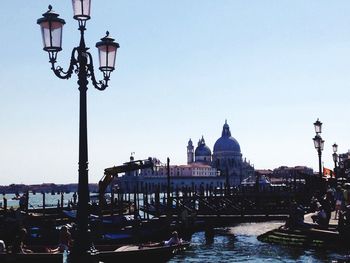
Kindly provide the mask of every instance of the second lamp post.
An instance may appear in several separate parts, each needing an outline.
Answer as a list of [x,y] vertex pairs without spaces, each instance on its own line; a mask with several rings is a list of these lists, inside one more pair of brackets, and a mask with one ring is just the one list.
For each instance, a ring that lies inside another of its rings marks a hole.
[[336,178],[337,180],[338,176],[337,166],[338,158],[338,153],[337,155],[338,146],[335,142],[332,146],[333,151],[332,158],[333,156],[334,166],[334,178]]
[[323,174],[322,171],[322,166],[321,159],[322,153],[324,146],[324,141],[320,135],[320,134],[322,131],[322,123],[321,123],[318,118],[317,120],[314,124],[314,126],[316,134],[314,138],[313,138],[315,149],[316,149],[318,153],[319,163],[319,176],[321,179]]

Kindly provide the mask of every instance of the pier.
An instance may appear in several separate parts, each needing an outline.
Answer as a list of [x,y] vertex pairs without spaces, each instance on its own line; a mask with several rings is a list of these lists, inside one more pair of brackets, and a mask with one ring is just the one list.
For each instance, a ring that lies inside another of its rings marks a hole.
[[[243,222],[256,222],[272,220],[283,220],[287,218],[291,201],[295,198],[296,193],[283,191],[257,193],[220,189],[208,189],[204,191],[197,191],[190,189],[178,189],[170,192],[169,199],[167,192],[158,191],[151,193],[144,187],[138,192],[123,192],[121,188],[106,195],[110,201],[99,204],[97,199],[92,199],[89,208],[89,213],[101,218],[112,217],[126,217],[133,218],[128,224],[121,226],[133,229],[135,219],[139,220],[145,226],[158,221],[169,229],[180,229],[184,234],[188,235],[193,232],[221,226],[227,226]],[[51,220],[57,225],[66,223],[74,220],[73,213],[77,203],[72,194],[61,193],[54,196],[36,193],[35,195],[26,192],[24,206],[18,208],[21,212],[21,222],[29,227]],[[6,205],[7,201],[6,195],[3,195],[3,206],[0,211],[2,220],[6,220],[14,215],[15,210],[11,209]],[[41,205],[35,208],[30,205],[32,197],[41,201]],[[54,197],[58,200],[53,203],[47,200]]]

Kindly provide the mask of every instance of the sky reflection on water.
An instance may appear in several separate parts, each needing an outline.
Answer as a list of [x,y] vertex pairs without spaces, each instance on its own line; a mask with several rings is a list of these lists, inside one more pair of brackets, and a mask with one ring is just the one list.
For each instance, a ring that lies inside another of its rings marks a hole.
[[262,223],[245,223],[233,227],[216,229],[213,242],[206,242],[205,236],[204,232],[195,233],[192,237],[192,245],[191,249],[179,255],[177,255],[169,262],[273,262],[284,262],[288,263],[297,262],[350,262],[349,251],[344,251],[336,252],[324,250],[305,249],[301,248],[283,246],[264,243],[257,240],[257,236],[283,224],[283,222],[266,222]]

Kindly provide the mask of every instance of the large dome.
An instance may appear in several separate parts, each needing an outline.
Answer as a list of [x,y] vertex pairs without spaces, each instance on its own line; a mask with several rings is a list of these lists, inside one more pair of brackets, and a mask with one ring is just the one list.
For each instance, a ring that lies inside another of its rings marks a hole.
[[206,145],[203,136],[201,140],[199,140],[198,145],[195,150],[195,155],[196,157],[203,156],[211,156],[211,151],[209,147],[207,146]]
[[223,127],[222,136],[218,139],[214,145],[214,153],[221,152],[236,152],[240,153],[241,151],[240,146],[236,139],[231,136],[231,132],[230,131],[229,126],[225,120],[225,123]]

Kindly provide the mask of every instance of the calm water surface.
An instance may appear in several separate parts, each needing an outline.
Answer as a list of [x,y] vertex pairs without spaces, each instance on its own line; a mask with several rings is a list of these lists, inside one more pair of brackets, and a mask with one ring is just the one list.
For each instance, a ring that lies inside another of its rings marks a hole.
[[335,252],[323,250],[307,250],[299,248],[295,248],[269,244],[258,241],[257,236],[283,224],[283,222],[267,222],[263,223],[246,223],[238,225],[234,227],[216,229],[214,240],[207,242],[205,238],[204,232],[195,233],[192,237],[192,248],[176,256],[169,262],[350,262],[350,251],[345,251]]
[[[279,227],[284,222],[266,222],[262,223],[245,223],[232,227],[215,229],[215,235],[213,240],[207,241],[203,232],[196,233],[192,236],[191,243],[191,248],[181,254],[176,255],[170,262],[263,262],[346,262],[350,262],[350,251],[336,251],[338,252],[323,250],[305,249],[275,245],[264,243],[257,240],[257,236],[270,230]],[[42,200],[42,194],[30,195],[30,205],[33,207],[40,207]],[[60,195],[56,195],[46,194],[46,204],[56,205],[58,200],[60,200]],[[15,195],[5,195],[8,199],[8,206],[18,206],[18,201],[10,199]],[[72,193],[64,195],[65,199],[65,206],[72,197]]]

